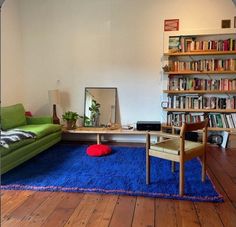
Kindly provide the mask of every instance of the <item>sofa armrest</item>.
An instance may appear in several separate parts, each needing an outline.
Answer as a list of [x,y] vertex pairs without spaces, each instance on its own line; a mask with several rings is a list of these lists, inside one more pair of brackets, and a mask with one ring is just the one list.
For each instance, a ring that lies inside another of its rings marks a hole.
[[37,117],[26,117],[27,123],[28,124],[32,124],[30,125],[35,124],[44,124],[53,123],[52,118],[51,116],[39,116]]

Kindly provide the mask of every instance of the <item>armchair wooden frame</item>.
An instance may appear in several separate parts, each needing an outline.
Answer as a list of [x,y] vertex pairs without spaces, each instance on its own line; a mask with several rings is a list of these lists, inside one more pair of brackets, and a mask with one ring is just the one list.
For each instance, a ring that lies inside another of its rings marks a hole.
[[[179,137],[173,139],[171,135],[169,141],[162,141],[155,144],[158,149],[150,149],[150,137],[151,137],[150,133],[146,133],[146,183],[149,184],[150,182],[150,156],[152,156],[172,161],[172,171],[174,171],[174,163],[179,162],[180,169],[179,172],[179,195],[182,196],[184,195],[184,163],[187,161],[200,156],[202,163],[202,178],[203,183],[205,181],[206,173],[206,153],[207,135],[208,119],[204,119],[206,120],[201,122],[195,123],[184,123],[181,129]],[[195,131],[197,130],[202,130],[203,132],[202,138],[202,142],[196,143],[198,142],[193,142],[185,140],[185,134],[191,131]],[[168,147],[168,142],[172,142],[170,141],[175,142],[176,146],[174,148],[176,151],[176,153],[165,152],[163,146],[164,142]],[[165,135],[165,138],[168,138],[168,135]],[[189,148],[189,144],[192,146]]]

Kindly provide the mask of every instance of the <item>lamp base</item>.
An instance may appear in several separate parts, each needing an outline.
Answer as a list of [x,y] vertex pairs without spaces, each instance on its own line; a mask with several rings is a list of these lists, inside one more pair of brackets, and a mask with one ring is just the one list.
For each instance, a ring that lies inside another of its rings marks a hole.
[[53,124],[60,124],[60,119],[57,117],[56,106],[57,105],[53,104],[53,114],[52,121],[53,119]]

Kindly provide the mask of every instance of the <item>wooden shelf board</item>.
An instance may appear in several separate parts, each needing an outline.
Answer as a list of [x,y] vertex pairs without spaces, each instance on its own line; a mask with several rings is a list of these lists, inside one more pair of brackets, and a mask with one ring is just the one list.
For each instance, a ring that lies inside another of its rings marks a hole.
[[167,72],[163,72],[169,75],[185,75],[200,74],[200,75],[203,74],[203,75],[210,74],[236,74],[236,71],[171,71]]
[[164,93],[173,94],[236,94],[236,90],[225,91],[221,91],[217,90],[216,91],[212,90],[208,91],[209,90],[163,90]]
[[201,55],[235,55],[236,53],[236,51],[220,51],[211,50],[207,51],[200,51],[184,52],[168,53],[164,53],[164,56],[192,56],[196,55],[194,56]]
[[[236,128],[222,128],[214,127],[216,128],[208,127],[208,131],[228,131],[229,132],[234,131],[232,132],[236,131]],[[176,129],[180,129],[182,127],[176,126],[171,126],[164,124],[162,124],[162,128],[172,129],[172,128]]]
[[236,113],[236,109],[188,109],[172,108],[165,108],[162,110],[172,112],[195,112],[199,113],[203,112],[210,113]]
[[128,130],[120,128],[114,129],[105,128],[87,127],[78,127],[75,129],[71,130],[67,130],[67,129],[63,127],[63,131],[64,133],[79,134],[102,134],[100,135],[107,134],[112,134],[125,135],[125,134],[132,135],[145,135],[146,133],[146,131],[145,130],[141,131],[135,130]]

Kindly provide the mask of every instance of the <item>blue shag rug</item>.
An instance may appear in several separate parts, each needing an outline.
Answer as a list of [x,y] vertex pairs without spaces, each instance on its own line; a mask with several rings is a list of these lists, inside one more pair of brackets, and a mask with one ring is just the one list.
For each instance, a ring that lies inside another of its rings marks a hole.
[[139,147],[124,147],[112,146],[112,154],[101,157],[91,157],[87,156],[86,151],[87,145],[79,145],[57,144],[32,159],[3,175],[1,181],[1,189],[10,190],[26,190],[49,191],[82,192],[89,192],[109,194],[119,194],[137,196],[141,196],[187,200],[196,201],[206,201],[219,202],[223,201],[222,197],[215,189],[208,176],[205,183],[201,183],[201,163],[196,159],[185,163],[185,196],[181,197],[178,195],[179,185],[178,163],[174,175],[171,171],[171,162],[156,158],[151,158],[151,181],[150,185],[146,185],[145,178],[145,148]]

